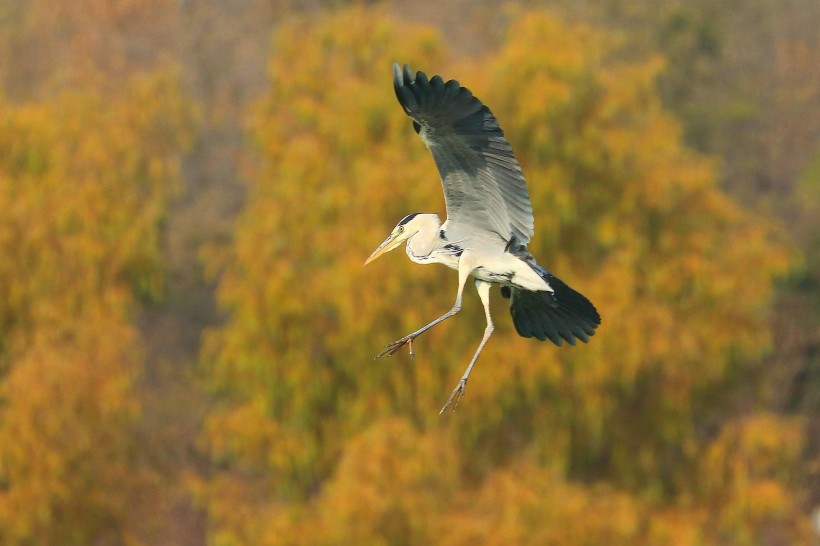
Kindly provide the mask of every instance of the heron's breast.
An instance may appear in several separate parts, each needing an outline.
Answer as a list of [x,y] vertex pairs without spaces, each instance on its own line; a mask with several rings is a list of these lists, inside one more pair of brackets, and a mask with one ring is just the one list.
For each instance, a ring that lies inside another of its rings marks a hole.
[[438,254],[438,262],[452,269],[457,270],[459,269],[460,254],[444,253]]

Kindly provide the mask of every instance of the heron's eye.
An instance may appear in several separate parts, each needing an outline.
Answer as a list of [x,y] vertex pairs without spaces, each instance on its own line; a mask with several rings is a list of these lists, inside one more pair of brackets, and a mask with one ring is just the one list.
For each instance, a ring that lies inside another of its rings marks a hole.
[[403,225],[401,226],[399,226],[398,231],[400,234],[404,232],[404,228],[405,229]]

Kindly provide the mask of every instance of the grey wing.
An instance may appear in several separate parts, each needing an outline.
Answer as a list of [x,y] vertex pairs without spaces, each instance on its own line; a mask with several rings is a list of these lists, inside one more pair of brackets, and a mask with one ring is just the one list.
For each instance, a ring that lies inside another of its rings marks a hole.
[[515,236],[522,245],[529,241],[534,231],[532,208],[522,170],[496,119],[488,108],[466,88],[453,79],[445,83],[438,75],[429,80],[422,71],[414,75],[406,64],[403,69],[394,63],[394,86],[397,98],[407,114],[413,119],[413,126],[431,152],[440,173],[444,193],[448,219],[497,233],[506,241]]

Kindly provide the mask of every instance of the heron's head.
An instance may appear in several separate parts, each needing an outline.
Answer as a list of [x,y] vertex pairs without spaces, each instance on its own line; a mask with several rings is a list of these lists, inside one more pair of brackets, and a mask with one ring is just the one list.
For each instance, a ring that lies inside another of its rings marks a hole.
[[432,222],[430,217],[435,217],[437,226],[438,222],[438,215],[414,213],[406,216],[397,224],[385,240],[370,256],[365,262],[365,266],[382,255],[397,248],[404,242],[416,234],[422,229]]

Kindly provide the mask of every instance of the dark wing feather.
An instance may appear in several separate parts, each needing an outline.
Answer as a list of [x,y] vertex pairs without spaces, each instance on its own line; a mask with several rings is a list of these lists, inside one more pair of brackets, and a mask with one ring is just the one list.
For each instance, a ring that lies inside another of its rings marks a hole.
[[453,79],[445,83],[438,75],[430,79],[422,72],[413,73],[406,64],[403,69],[394,64],[394,86],[397,98],[407,114],[413,119],[413,126],[431,152],[439,171],[445,196],[448,219],[496,233],[506,240],[514,237],[524,245],[529,241],[534,231],[533,214],[524,176],[511,148],[491,111],[467,89]]
[[512,239],[506,249],[529,265],[548,284],[552,291],[528,291],[514,286],[502,287],[502,296],[510,298],[510,310],[517,332],[524,337],[535,337],[543,341],[548,338],[557,345],[561,345],[563,339],[575,346],[576,338],[587,343],[601,322],[601,318],[595,306],[584,296],[539,265],[525,247]]
[[575,346],[576,338],[587,343],[601,322],[599,313],[588,299],[536,264],[537,270],[549,284],[554,292],[533,292],[511,286],[511,315],[517,331],[523,337],[535,337],[541,340],[549,339],[557,345],[562,345],[562,339]]

